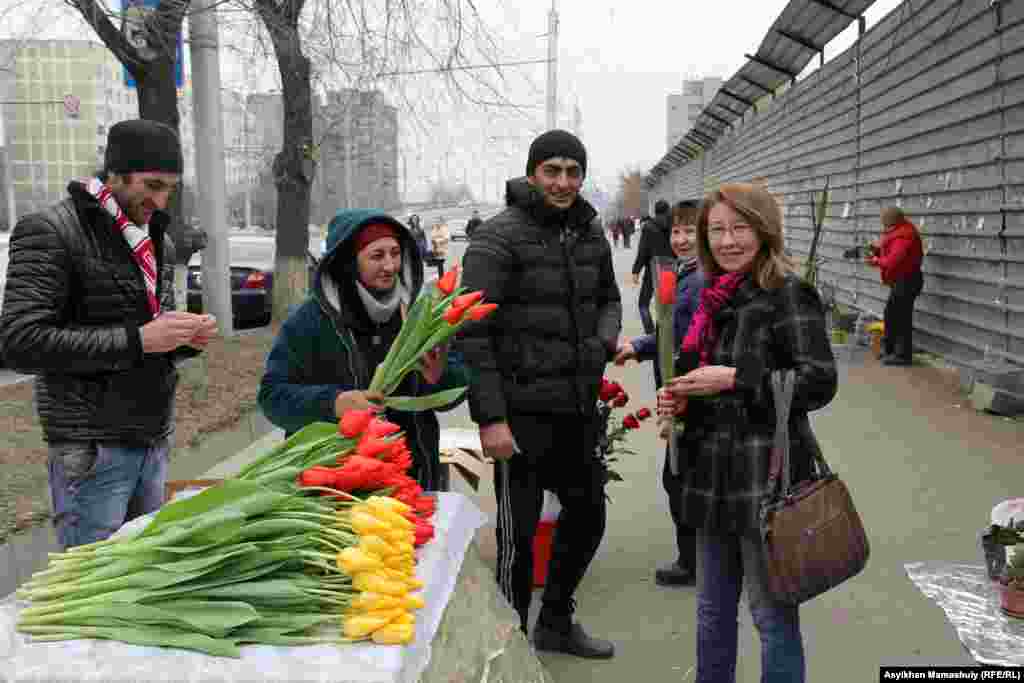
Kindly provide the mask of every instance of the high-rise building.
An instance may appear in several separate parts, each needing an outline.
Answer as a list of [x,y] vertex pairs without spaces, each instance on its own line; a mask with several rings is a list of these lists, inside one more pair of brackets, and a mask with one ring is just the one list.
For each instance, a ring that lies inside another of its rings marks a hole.
[[373,208],[391,209],[400,205],[398,175],[398,108],[386,103],[380,92],[347,89],[328,92],[325,103],[315,111],[314,134],[321,142],[320,162],[314,191],[320,210],[319,222],[325,222],[340,208]]
[[667,116],[666,147],[671,148],[692,128],[703,109],[708,106],[717,92],[722,86],[724,81],[720,78],[707,77],[699,80],[684,79],[682,93],[669,94],[667,98]]
[[[122,66],[105,46],[86,41],[56,40],[0,41],[0,97],[7,159],[16,214],[20,216],[58,201],[65,196],[68,180],[93,174],[102,165],[108,128],[117,121],[138,116],[137,93],[125,86]],[[66,95],[77,97],[80,103],[78,117],[72,118],[66,115],[63,102]]]

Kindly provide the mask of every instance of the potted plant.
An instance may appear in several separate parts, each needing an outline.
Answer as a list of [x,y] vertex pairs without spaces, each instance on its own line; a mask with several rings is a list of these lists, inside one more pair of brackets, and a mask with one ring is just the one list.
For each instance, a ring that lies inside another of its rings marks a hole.
[[993,523],[983,538],[983,545],[986,555],[986,562],[990,576],[996,579],[1000,586],[1000,602],[1002,611],[1011,617],[1024,618],[1024,521],[1015,523],[1011,517],[1006,526]]

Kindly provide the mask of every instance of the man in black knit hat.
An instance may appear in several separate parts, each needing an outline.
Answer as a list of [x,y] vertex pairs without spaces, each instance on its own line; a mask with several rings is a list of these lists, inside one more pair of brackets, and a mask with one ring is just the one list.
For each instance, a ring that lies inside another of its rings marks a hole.
[[555,492],[561,504],[541,610],[532,640],[538,649],[564,652],[587,658],[608,658],[615,652],[612,643],[589,636],[573,618],[575,592],[603,538],[606,516],[604,491],[605,473],[595,457],[598,423],[595,412],[600,379],[616,347],[622,312],[609,243],[595,218],[596,210],[579,195],[587,167],[586,151],[580,141],[567,131],[551,130],[537,138],[530,147],[526,177],[507,182],[507,209],[478,228],[463,260],[463,287],[484,291],[486,300],[498,304],[497,311],[482,321],[468,324],[458,341],[471,374],[469,402],[472,419],[478,424],[484,453],[495,460],[495,489],[498,500],[498,582],[503,593],[519,614],[525,634],[533,579],[533,539],[540,516],[543,490]]
[[67,199],[18,221],[11,238],[7,286],[0,326],[0,346],[10,367],[36,376],[37,410],[49,451],[49,481],[58,540],[64,549],[105,539],[131,518],[157,510],[163,501],[169,450],[174,429],[173,400],[177,380],[176,361],[197,354],[217,332],[214,317],[175,311],[173,280],[174,246],[164,233],[170,219],[164,211],[180,181],[183,163],[177,132],[166,125],[146,120],[129,120],[114,125],[109,131],[103,171],[96,177],[69,182]]

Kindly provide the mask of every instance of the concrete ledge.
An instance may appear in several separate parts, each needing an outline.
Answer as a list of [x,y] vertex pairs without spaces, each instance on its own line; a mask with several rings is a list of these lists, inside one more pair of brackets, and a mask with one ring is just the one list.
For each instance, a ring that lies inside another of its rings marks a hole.
[[203,478],[216,479],[229,477],[240,471],[243,467],[251,462],[259,455],[267,451],[275,445],[284,440],[284,429],[275,428],[270,432],[257,439],[244,449],[204,473]]

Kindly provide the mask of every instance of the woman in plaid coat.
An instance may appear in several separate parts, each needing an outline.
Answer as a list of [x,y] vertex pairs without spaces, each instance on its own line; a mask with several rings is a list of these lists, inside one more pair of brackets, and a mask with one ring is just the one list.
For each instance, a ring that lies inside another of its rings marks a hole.
[[707,284],[681,350],[698,369],[672,379],[659,393],[659,413],[685,416],[686,427],[679,452],[686,455],[681,496],[685,523],[698,529],[698,683],[718,683],[735,681],[738,600],[745,585],[753,619],[761,635],[763,681],[805,681],[805,663],[797,607],[775,604],[767,593],[758,519],[761,500],[765,496],[776,421],[770,382],[771,372],[792,367],[797,373],[790,427],[794,481],[810,473],[813,451],[818,448],[806,414],[829,404],[837,390],[837,373],[826,328],[824,309],[815,290],[793,273],[784,255],[781,211],[775,199],[761,186],[729,183],[705,197],[698,223],[698,251]]

